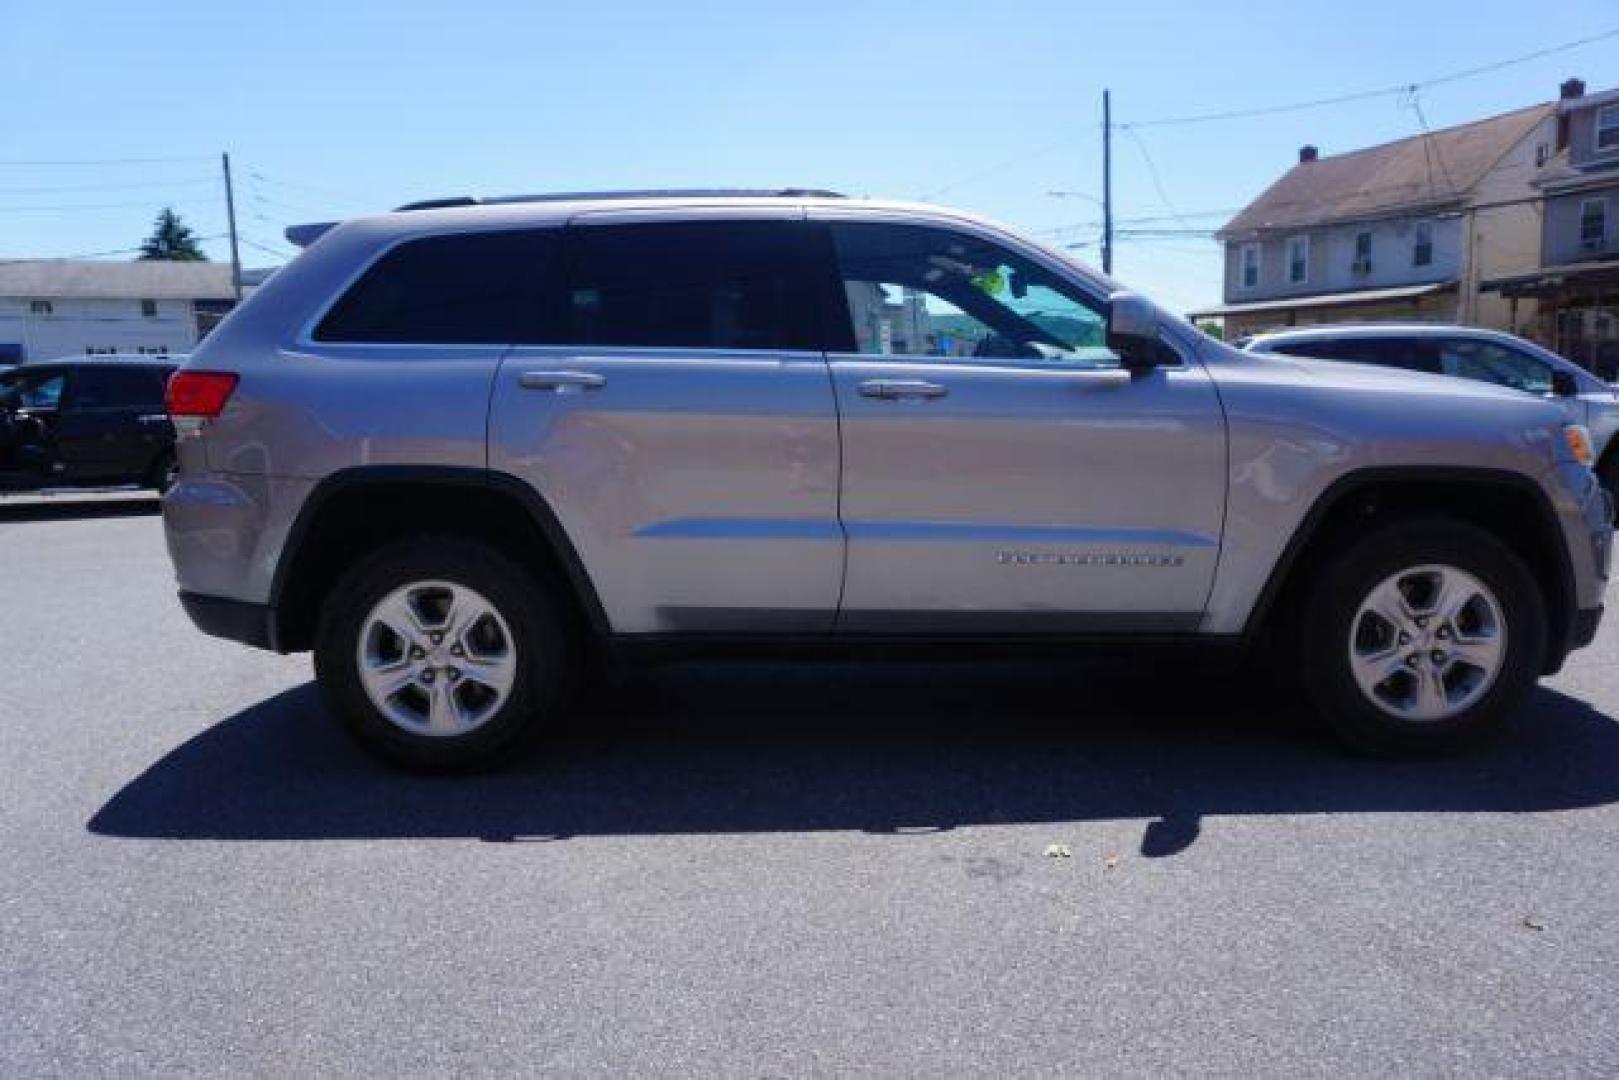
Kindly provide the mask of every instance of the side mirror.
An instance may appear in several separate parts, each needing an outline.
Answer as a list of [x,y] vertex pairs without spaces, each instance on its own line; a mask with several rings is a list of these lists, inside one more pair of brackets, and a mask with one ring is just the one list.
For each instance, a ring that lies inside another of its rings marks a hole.
[[1107,335],[1107,345],[1122,358],[1127,366],[1150,366],[1157,362],[1160,352],[1158,311],[1152,303],[1138,294],[1120,291],[1110,296]]
[[1578,382],[1572,374],[1564,370],[1554,369],[1551,376],[1551,386],[1553,395],[1560,397],[1573,397],[1578,395],[1579,391]]

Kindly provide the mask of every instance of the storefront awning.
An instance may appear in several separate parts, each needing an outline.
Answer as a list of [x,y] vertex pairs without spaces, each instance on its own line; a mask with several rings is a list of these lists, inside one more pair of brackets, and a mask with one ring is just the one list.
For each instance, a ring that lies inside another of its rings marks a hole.
[[1619,285],[1619,260],[1606,260],[1596,262],[1567,264],[1540,268],[1531,272],[1485,281],[1480,284],[1481,291],[1498,292],[1507,297],[1541,297],[1554,295],[1568,287]]
[[1456,281],[1439,282],[1377,289],[1287,297],[1270,300],[1228,304],[1189,313],[1188,318],[1237,315],[1278,311],[1381,303],[1391,301],[1416,298],[1454,289]]

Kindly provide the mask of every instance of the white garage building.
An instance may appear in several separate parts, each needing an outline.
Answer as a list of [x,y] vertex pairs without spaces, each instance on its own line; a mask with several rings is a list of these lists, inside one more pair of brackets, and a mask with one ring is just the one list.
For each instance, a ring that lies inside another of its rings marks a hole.
[[235,305],[230,265],[205,262],[149,261],[113,262],[64,260],[0,260],[0,364],[87,354],[116,353],[166,354],[187,352]]

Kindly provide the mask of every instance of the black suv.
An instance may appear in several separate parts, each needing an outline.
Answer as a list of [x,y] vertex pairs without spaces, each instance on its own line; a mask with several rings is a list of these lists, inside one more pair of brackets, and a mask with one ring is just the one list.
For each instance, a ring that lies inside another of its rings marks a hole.
[[166,382],[182,357],[158,358],[90,357],[32,363],[0,372],[0,490],[29,490],[47,487],[139,484],[164,492],[175,475],[174,432],[164,402]]

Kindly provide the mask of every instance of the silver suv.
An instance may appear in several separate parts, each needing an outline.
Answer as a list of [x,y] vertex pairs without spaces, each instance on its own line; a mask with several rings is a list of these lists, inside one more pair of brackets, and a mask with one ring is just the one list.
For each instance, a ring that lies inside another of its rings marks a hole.
[[1245,340],[1243,347],[1252,351],[1372,364],[1471,379],[1496,384],[1552,400],[1562,406],[1570,422],[1585,426],[1591,434],[1597,476],[1611,496],[1619,497],[1619,396],[1614,386],[1556,353],[1511,334],[1485,328],[1424,324],[1374,324],[1370,325],[1328,325],[1267,333]]
[[1611,544],[1608,504],[1590,469],[1589,435],[1548,401],[1462,380],[1235,351],[1054,251],[978,218],[945,209],[790,191],[605,194],[441,203],[343,223],[325,232],[206,339],[169,386],[182,470],[163,507],[183,605],[203,631],[283,652],[309,650],[333,712],[369,748],[399,763],[444,768],[487,759],[551,719],[594,656],[764,646],[841,651],[900,643],[953,646],[1195,642],[1253,652],[1297,677],[1326,721],[1355,744],[1386,750],[1427,748],[1483,733],[1506,718],[1538,678],[1591,640],[1601,614]]

